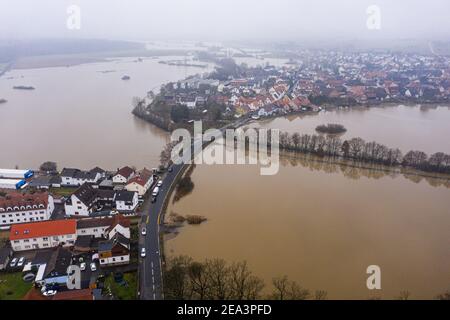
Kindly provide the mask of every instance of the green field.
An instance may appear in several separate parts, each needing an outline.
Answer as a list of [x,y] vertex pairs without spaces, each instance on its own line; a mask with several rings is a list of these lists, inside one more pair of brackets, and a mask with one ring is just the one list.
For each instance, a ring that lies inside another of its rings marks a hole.
[[123,286],[115,282],[112,273],[105,279],[105,288],[109,288],[115,299],[122,300],[136,300],[137,284],[137,272],[133,272],[124,274],[124,279],[127,283],[127,285]]
[[18,300],[22,299],[25,295],[32,287],[32,283],[28,283],[23,281],[21,271],[16,273],[0,273],[0,300]]
[[53,194],[59,196],[68,196],[75,192],[77,189],[78,188],[62,187],[60,188],[50,188],[49,192],[50,191]]

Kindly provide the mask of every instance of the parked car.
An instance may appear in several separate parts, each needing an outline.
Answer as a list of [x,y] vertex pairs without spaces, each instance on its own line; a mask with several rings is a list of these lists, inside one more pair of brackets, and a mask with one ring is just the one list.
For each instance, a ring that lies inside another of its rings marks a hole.
[[145,258],[146,254],[146,250],[147,249],[143,248],[141,250],[141,257],[144,258]]
[[90,265],[90,267],[91,271],[95,272],[97,269],[96,265],[93,261]]
[[157,199],[156,197],[152,196],[151,201],[151,203],[155,203]]
[[159,191],[159,187],[157,187],[159,186],[155,187],[153,191],[152,196],[155,197],[158,195]]
[[49,291],[44,291],[42,294],[45,296],[52,296],[56,295],[57,291],[55,290],[47,290]]
[[10,263],[10,267],[14,268],[15,267],[16,267],[18,260],[17,258],[13,258]]
[[173,171],[173,167],[171,165],[168,169],[168,172],[172,172]]
[[83,261],[80,265],[80,270],[83,271],[86,269],[86,263],[84,262]]
[[163,183],[163,180],[159,180],[157,183],[157,187],[161,187]]
[[146,228],[142,228],[141,234],[144,236],[146,235]]
[[17,267],[22,267],[24,265],[25,259],[26,258],[22,257],[18,260]]

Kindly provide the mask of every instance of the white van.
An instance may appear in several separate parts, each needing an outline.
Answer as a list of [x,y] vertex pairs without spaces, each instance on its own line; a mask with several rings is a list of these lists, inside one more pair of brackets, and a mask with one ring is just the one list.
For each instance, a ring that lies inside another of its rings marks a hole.
[[159,191],[159,187],[155,187],[153,191],[152,196],[155,197],[158,195]]

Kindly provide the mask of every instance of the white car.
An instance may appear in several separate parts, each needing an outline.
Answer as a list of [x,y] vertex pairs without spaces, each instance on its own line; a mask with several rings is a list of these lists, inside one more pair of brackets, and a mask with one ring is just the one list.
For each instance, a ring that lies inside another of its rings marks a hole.
[[146,235],[146,228],[142,228],[141,234],[144,236]]
[[145,258],[146,254],[146,250],[147,249],[143,248],[141,250],[141,257],[144,258]]
[[47,290],[49,291],[44,291],[42,294],[45,296],[52,296],[56,295],[57,291],[55,290]]
[[158,195],[159,191],[159,187],[155,187],[153,191],[152,196],[155,197]]
[[80,270],[83,271],[86,269],[86,263],[84,262],[83,261],[80,265]]
[[22,257],[18,260],[17,266],[20,267],[22,267],[24,265],[25,259],[26,258]]
[[95,272],[97,269],[96,265],[93,261],[90,265],[90,267],[91,271]]
[[17,258],[13,258],[11,262],[10,263],[10,267],[16,267],[18,260]]
[[161,180],[160,179],[157,183],[157,187],[161,187],[163,185],[163,181]]

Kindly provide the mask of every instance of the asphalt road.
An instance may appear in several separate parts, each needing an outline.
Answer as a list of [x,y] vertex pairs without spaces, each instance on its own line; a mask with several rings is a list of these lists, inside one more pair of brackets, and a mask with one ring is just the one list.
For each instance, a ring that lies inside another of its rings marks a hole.
[[[150,204],[148,213],[142,217],[141,229],[139,230],[140,234],[145,225],[146,231],[146,236],[140,235],[139,248],[139,273],[140,295],[140,300],[159,300],[164,299],[162,273],[162,266],[160,250],[160,228],[164,221],[162,214],[163,207],[166,197],[170,196],[169,192],[172,186],[176,181],[177,177],[186,165],[184,164],[177,164],[172,165],[172,172],[167,172],[163,180],[163,184],[160,189],[156,202]],[[220,129],[222,133],[228,128],[233,127],[239,127],[249,120],[249,118],[245,118],[239,120],[232,124]],[[202,144],[203,148],[208,144],[201,141],[199,138],[192,142],[192,146]],[[146,254],[145,258],[141,258],[141,248],[146,247]]]

